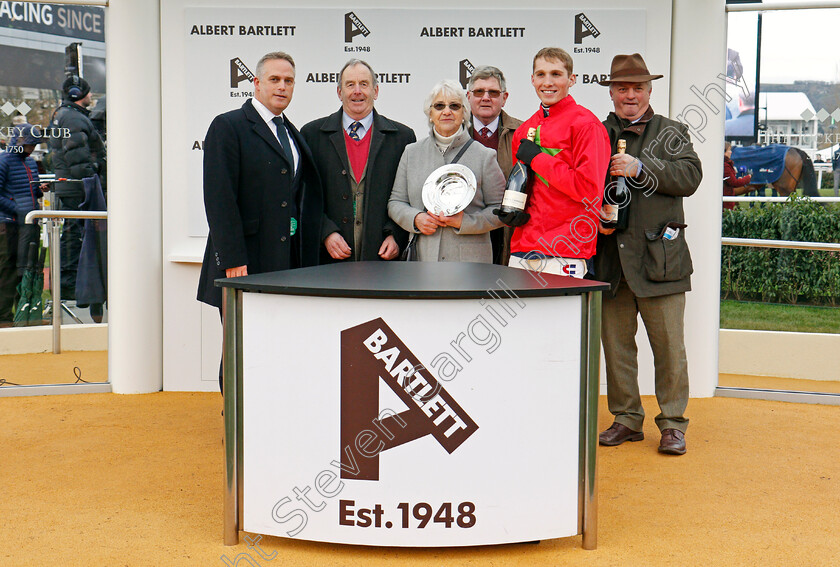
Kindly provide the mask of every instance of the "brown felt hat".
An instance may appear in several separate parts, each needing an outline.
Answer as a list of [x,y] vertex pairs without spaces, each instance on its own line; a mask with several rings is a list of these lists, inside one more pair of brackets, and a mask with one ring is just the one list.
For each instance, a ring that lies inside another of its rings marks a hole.
[[641,55],[637,53],[630,55],[616,55],[613,59],[611,65],[610,78],[599,82],[602,86],[607,86],[612,83],[617,82],[639,83],[658,79],[663,77],[663,75],[651,75]]

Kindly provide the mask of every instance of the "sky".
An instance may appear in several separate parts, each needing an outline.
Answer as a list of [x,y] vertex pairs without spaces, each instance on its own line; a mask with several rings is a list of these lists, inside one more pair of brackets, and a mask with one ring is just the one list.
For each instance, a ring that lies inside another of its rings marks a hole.
[[[840,50],[837,31],[840,27],[840,8],[812,10],[782,10],[765,12],[763,16],[762,39],[761,83],[791,83],[795,80],[814,80],[840,83]],[[728,26],[728,46],[741,52],[746,75],[747,67],[754,68],[755,47],[748,51],[748,44],[755,46],[756,12],[730,12]],[[744,57],[744,53],[752,51],[752,57]]]

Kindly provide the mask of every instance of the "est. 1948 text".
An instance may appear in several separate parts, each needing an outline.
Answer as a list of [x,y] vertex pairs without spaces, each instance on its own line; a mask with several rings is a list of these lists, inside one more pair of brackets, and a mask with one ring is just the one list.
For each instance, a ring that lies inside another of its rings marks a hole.
[[460,502],[455,509],[452,503],[444,502],[435,510],[432,505],[422,502],[412,505],[405,502],[399,503],[394,510],[387,513],[380,503],[368,508],[356,507],[355,500],[339,500],[339,524],[343,526],[386,528],[400,527],[405,528],[426,528],[430,522],[434,524],[440,524],[447,528],[457,527],[462,528],[472,528],[476,523],[475,506],[474,502]]

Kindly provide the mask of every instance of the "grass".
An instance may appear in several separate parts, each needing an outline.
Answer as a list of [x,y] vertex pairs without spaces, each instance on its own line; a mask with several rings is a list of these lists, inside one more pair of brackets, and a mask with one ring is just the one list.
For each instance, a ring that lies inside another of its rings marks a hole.
[[720,306],[720,327],[728,329],[741,329],[800,332],[829,333],[840,334],[840,307],[831,307],[777,304],[723,300]]
[[[819,189],[818,191],[821,197],[835,197],[834,193],[833,188],[829,187],[831,188]],[[801,190],[799,190],[800,195],[801,194]]]

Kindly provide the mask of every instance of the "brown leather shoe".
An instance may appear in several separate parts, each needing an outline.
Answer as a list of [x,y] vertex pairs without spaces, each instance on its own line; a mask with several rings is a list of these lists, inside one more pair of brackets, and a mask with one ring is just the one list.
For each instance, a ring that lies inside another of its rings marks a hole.
[[677,455],[682,455],[686,453],[686,446],[684,433],[676,429],[666,429],[662,431],[661,441],[658,450],[661,453]]
[[605,446],[616,446],[628,441],[639,441],[644,439],[644,434],[633,430],[615,421],[608,429],[599,434],[599,444]]

